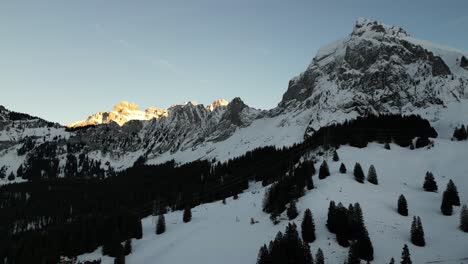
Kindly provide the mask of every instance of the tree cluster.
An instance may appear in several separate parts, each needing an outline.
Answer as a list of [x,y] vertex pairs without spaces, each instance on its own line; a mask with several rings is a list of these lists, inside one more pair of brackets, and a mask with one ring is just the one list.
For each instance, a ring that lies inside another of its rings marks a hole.
[[453,134],[453,138],[454,138],[459,141],[466,140],[468,137],[468,125],[466,129],[464,125],[460,125],[462,126],[460,128],[456,127]]
[[337,242],[342,246],[347,247],[352,243],[355,243],[355,248],[357,256],[361,259],[369,261],[373,261],[373,247],[366,227],[365,226],[362,211],[358,202],[353,205],[351,203],[348,208],[344,207],[340,202],[337,206],[334,201],[331,201],[329,206],[327,222],[327,226],[328,230],[336,235]]
[[[260,249],[257,260],[257,264],[281,264],[286,263],[305,264],[309,264],[313,263],[313,259],[308,243],[304,243],[300,238],[297,229],[296,225],[289,223],[286,228],[285,233],[278,232],[274,240],[270,241],[269,246],[263,245]],[[322,260],[323,258],[323,252],[322,254]]]
[[425,246],[425,241],[423,228],[420,217],[413,216],[413,221],[411,227],[411,242],[415,245],[422,247]]

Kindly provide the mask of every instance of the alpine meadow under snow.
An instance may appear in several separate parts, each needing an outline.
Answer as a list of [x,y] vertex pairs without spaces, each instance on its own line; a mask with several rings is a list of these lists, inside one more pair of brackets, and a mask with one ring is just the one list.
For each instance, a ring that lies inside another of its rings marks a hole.
[[[319,248],[324,253],[325,263],[356,263],[354,254],[362,249],[360,243],[368,234],[373,248],[373,263],[389,263],[392,257],[399,264],[404,244],[408,246],[412,263],[468,263],[468,211],[462,212],[468,200],[468,53],[414,38],[400,27],[386,25],[370,19],[358,18],[349,36],[321,48],[305,71],[292,79],[278,106],[267,111],[247,106],[239,97],[229,101],[220,99],[207,106],[193,102],[172,106],[167,109],[149,108],[141,111],[136,104],[123,101],[108,112],[99,112],[65,127],[39,118],[0,107],[0,215],[0,262],[11,263],[58,263],[141,263],[180,264],[189,262],[210,264],[267,263],[256,259],[261,251],[268,259],[280,231],[285,235],[295,222],[301,239],[301,223],[306,209],[312,211],[316,240],[310,243],[300,242],[299,249],[279,243],[280,247],[307,252],[309,246],[314,259]],[[342,209],[344,226],[355,228],[352,232],[331,230],[329,205],[333,201]],[[364,226],[354,223],[356,202],[362,210]],[[404,198],[407,204],[408,216],[404,211]],[[275,204],[266,210],[267,202]],[[294,205],[299,214],[295,217]]]

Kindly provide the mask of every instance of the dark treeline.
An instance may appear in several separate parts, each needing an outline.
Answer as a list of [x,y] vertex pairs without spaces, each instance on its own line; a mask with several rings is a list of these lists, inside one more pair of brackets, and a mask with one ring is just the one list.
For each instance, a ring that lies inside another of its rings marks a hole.
[[[230,196],[236,196],[248,187],[249,181],[262,181],[264,186],[286,178],[285,174],[295,174],[294,185],[304,188],[313,189],[313,183],[307,175],[312,172],[312,168],[307,166],[292,169],[306,152],[319,146],[347,144],[362,147],[371,141],[392,141],[403,146],[408,146],[414,137],[435,137],[437,134],[427,121],[415,116],[406,116],[391,115],[387,116],[359,118],[344,124],[322,128],[302,143],[286,148],[265,147],[253,150],[241,156],[222,163],[213,161],[196,161],[179,166],[173,162],[157,165],[145,165],[139,162],[132,167],[113,176],[102,179],[101,171],[95,171],[91,168],[100,168],[89,159],[89,177],[73,177],[75,163],[86,162],[86,158],[67,161],[69,167],[65,178],[49,177],[56,173],[57,163],[49,161],[54,158],[44,149],[45,156],[36,156],[36,164],[29,168],[22,168],[20,176],[30,180],[29,182],[0,186],[0,260],[7,258],[8,263],[57,263],[59,255],[72,256],[94,250],[98,245],[113,244],[132,238],[141,238],[141,227],[140,218],[156,213],[164,212],[168,207],[175,210],[189,208],[202,203],[223,199]],[[272,205],[267,211],[278,213],[284,210],[287,203],[301,194],[290,197],[285,195],[281,202]],[[48,174],[47,180],[41,179],[41,174]]]

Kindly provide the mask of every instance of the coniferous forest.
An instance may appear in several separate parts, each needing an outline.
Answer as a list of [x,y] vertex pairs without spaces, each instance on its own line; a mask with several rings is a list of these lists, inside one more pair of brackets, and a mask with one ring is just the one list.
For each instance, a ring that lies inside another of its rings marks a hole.
[[[300,161],[304,154],[318,147],[335,147],[346,144],[358,147],[365,147],[369,141],[392,142],[408,148],[414,138],[436,137],[437,134],[427,121],[415,116],[384,115],[363,117],[337,125],[321,128],[302,143],[285,148],[264,147],[248,152],[242,156],[223,162],[202,160],[180,165],[172,161],[158,165],[146,165],[139,161],[132,167],[103,179],[102,173],[92,171],[100,167],[90,161],[89,173],[96,176],[77,177],[74,164],[81,161],[71,161],[65,178],[51,177],[56,174],[57,163],[50,159],[53,155],[46,147],[43,156],[37,156],[31,167],[22,169],[20,176],[30,181],[0,186],[0,257],[8,263],[57,263],[60,256],[73,256],[92,251],[104,244],[105,255],[120,256],[123,251],[121,243],[131,238],[139,239],[142,235],[141,218],[153,214],[163,214],[168,210],[187,210],[197,205],[238,195],[248,187],[249,181],[261,182],[265,186],[273,183],[264,202],[264,211],[272,214],[272,218],[294,205],[294,200],[302,196],[305,189],[314,190],[312,176],[316,169],[312,162]],[[356,242],[359,256],[366,260],[372,260],[372,245],[361,222],[353,226],[354,233],[345,233],[339,225],[330,224],[331,231],[337,234],[338,241],[345,246]],[[353,209],[339,208],[333,212],[330,221],[336,221],[335,214],[342,214],[350,219],[359,214],[355,205]],[[47,179],[42,178],[43,171],[47,171]],[[309,252],[305,246],[301,252]]]

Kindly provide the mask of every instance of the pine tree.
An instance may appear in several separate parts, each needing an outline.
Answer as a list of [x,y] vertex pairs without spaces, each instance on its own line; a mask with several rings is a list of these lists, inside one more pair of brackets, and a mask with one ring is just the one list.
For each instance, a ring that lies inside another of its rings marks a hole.
[[377,174],[374,166],[372,164],[369,168],[367,180],[371,183],[377,185],[378,183]]
[[408,216],[408,208],[406,198],[405,199],[404,195],[400,195],[398,201],[398,213],[403,216]]
[[8,177],[7,179],[10,181],[13,181],[15,178],[15,176],[13,172],[11,172]]
[[344,164],[342,162],[339,169],[340,174],[341,173],[344,174],[348,171],[347,170]]
[[391,149],[389,144],[387,141],[384,146],[385,149],[390,150]]
[[324,160],[321,165],[319,169],[319,179],[323,179],[329,176],[330,176],[329,168],[327,162]]
[[425,242],[424,233],[422,225],[420,218],[415,216],[414,218],[413,216],[413,221],[411,227],[411,241],[414,245],[423,247],[424,245],[425,247]]
[[333,233],[337,232],[336,231],[335,215],[336,207],[334,200],[330,201],[328,211],[327,223],[326,225],[329,231]]
[[189,207],[187,207],[184,209],[183,216],[183,222],[186,223],[190,222],[192,217],[191,210]]
[[289,220],[293,220],[294,219],[298,216],[298,212],[295,201],[291,201],[289,206],[287,210],[287,215]]
[[450,194],[448,191],[444,191],[442,200],[441,209],[442,214],[448,216],[452,215],[453,210],[452,206],[453,206],[450,198]]
[[336,162],[340,160],[337,151],[336,153],[336,149],[333,153],[333,161]]
[[305,243],[309,243],[314,242],[316,238],[314,221],[312,213],[310,209],[306,209],[304,213],[304,216],[301,225],[301,229],[302,237]]
[[307,175],[306,182],[306,186],[308,190],[310,190],[314,189],[314,184],[313,180],[312,175],[308,176]]
[[389,263],[390,264],[395,264],[395,261],[393,257],[392,257]]
[[365,179],[364,173],[360,164],[358,163],[356,163],[354,169],[354,174],[356,181],[361,182],[359,183],[364,183],[364,179]]
[[266,245],[265,244],[260,248],[259,253],[257,259],[257,264],[270,264],[272,263],[270,253]]
[[308,243],[303,243],[304,257],[304,264],[314,264],[314,260],[311,253],[310,246],[309,247]]
[[452,180],[449,180],[448,184],[447,185],[446,192],[448,192],[449,200],[452,205],[456,206],[460,206],[460,199],[458,193],[457,188]]
[[462,231],[467,232],[468,232],[468,209],[466,205],[463,205],[460,214],[460,227]]
[[124,255],[128,255],[131,254],[132,250],[132,244],[131,239],[129,239],[125,241],[124,248]]
[[368,233],[367,229],[363,225],[363,229],[357,240],[356,245],[358,249],[358,253],[360,258],[364,260],[371,261],[374,259],[374,251],[373,246]]
[[123,254],[119,254],[119,255],[115,257],[114,262],[114,264],[125,264],[125,255]]
[[324,264],[324,257],[323,252],[320,247],[317,251],[315,259],[315,264]]
[[166,230],[165,219],[164,214],[160,214],[158,218],[156,229],[156,234],[161,234],[165,232]]
[[358,255],[358,251],[357,244],[353,242],[350,247],[349,250],[348,255],[348,259],[346,264],[359,264],[361,263],[360,259]]
[[412,262],[410,257],[410,253],[407,245],[405,244],[402,251],[401,262],[401,264],[412,264]]
[[428,171],[426,174],[425,179],[423,186],[424,190],[430,192],[436,192],[438,189],[437,183],[435,181],[434,177],[432,173]]

